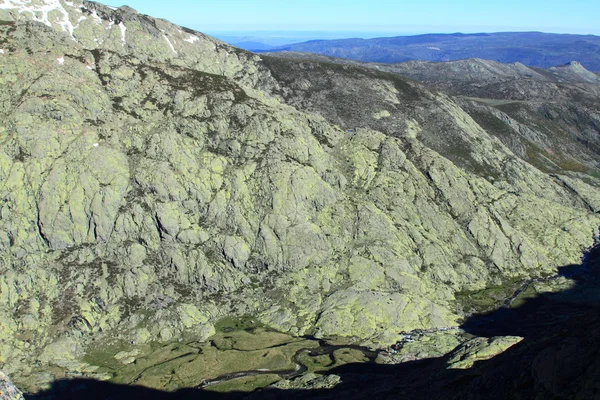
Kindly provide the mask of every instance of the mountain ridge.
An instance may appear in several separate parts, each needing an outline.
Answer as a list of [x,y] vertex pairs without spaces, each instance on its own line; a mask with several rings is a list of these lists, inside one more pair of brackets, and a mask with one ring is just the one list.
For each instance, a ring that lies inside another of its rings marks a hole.
[[[397,64],[362,63],[354,61],[302,53],[276,53],[277,57],[291,58],[300,62],[307,60],[333,62],[342,65],[357,66],[398,74],[422,82],[430,88],[461,98],[461,106],[466,108],[479,123],[485,123],[480,117],[484,107],[495,115],[485,117],[487,128],[500,127],[508,121],[517,131],[508,135],[510,129],[498,137],[514,151],[529,162],[547,171],[554,169],[549,162],[565,165],[571,163],[578,164],[581,160],[590,170],[597,170],[597,137],[599,112],[596,98],[600,89],[599,83],[590,83],[590,74],[585,70],[572,73],[570,67],[544,69],[527,67],[521,64],[503,64],[487,60],[471,59],[437,63],[420,61],[413,61]],[[561,122],[561,114],[565,120],[588,120],[576,129],[568,123]],[[573,137],[573,142],[565,147],[565,137]],[[512,135],[521,136],[528,131],[524,138],[518,139]],[[564,155],[571,160],[565,163]]]
[[[53,381],[70,376],[120,380],[170,390],[176,385],[194,387],[209,377],[187,368],[186,357],[202,357],[202,351],[168,359],[185,337],[190,348],[200,343],[212,352],[244,351],[253,346],[211,341],[223,320],[248,317],[271,335],[307,336],[384,348],[401,341],[406,332],[454,329],[475,305],[469,296],[505,285],[507,293],[517,281],[555,275],[557,267],[578,262],[584,250],[593,244],[600,221],[598,181],[588,170],[557,165],[551,172],[538,168],[498,138],[503,130],[477,123],[461,98],[428,89],[425,85],[393,73],[356,66],[256,56],[193,31],[124,8],[116,10],[90,2],[38,1],[37,5],[59,4],[68,13],[48,11],[42,21],[22,9],[23,1],[5,0],[0,11],[0,84],[0,143],[0,334],[0,365],[19,386],[34,392]],[[283,369],[280,353],[257,368]],[[146,363],[149,357],[159,357],[140,373],[135,362]],[[495,115],[487,107],[483,116]],[[489,298],[489,307],[500,300]]]

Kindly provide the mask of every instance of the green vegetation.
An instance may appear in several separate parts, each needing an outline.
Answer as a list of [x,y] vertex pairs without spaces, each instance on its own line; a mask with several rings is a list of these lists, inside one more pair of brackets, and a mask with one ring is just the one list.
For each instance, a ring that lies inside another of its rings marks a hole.
[[281,376],[274,374],[263,374],[259,375],[242,377],[229,380],[206,387],[205,390],[217,392],[251,392],[257,389],[266,387],[281,380]]
[[[267,330],[251,322],[249,318],[227,318],[216,324],[218,329],[216,334],[205,341],[200,341],[188,335],[180,340],[165,344],[154,342],[142,345],[131,344],[120,341],[112,343],[96,343],[85,357],[84,361],[99,368],[94,370],[94,374],[106,374],[113,383],[137,384],[158,389],[171,390],[181,387],[192,387],[226,374],[245,371],[293,371],[296,367],[294,356],[301,349],[318,347],[318,342],[303,339]],[[275,373],[253,377],[249,376],[225,381],[209,388],[220,391],[234,387],[238,390],[251,390],[277,381]]]
[[456,294],[457,301],[467,314],[476,314],[488,312],[498,308],[504,304],[524,283],[522,279],[515,279],[500,285],[489,287],[482,290],[462,292]]

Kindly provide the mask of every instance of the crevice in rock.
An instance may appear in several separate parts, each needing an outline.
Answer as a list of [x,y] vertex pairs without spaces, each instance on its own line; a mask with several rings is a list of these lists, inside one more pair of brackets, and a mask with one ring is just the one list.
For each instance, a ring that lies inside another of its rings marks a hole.
[[578,191],[561,178],[558,174],[550,174],[551,177],[561,186],[570,193],[572,193],[576,198],[580,200],[583,205],[590,211],[593,213],[596,213],[600,211],[595,209],[589,202],[580,195]]

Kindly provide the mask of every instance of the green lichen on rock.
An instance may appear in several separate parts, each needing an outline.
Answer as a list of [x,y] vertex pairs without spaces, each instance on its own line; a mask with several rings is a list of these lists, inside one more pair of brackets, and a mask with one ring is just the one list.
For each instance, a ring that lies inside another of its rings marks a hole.
[[[185,364],[194,346],[174,348],[179,339],[193,336],[200,344],[219,332],[221,320],[250,315],[256,327],[269,327],[282,333],[267,333],[274,342],[284,334],[346,340],[383,348],[398,341],[404,331],[456,326],[462,315],[456,295],[486,291],[512,282],[553,274],[557,266],[578,262],[582,251],[592,244],[600,219],[595,212],[598,195],[594,177],[551,176],[524,162],[466,113],[458,102],[394,75],[356,68],[261,59],[196,32],[122,8],[114,10],[95,3],[59,1],[63,9],[46,22],[30,12],[2,11],[13,23],[0,25],[0,109],[0,352],[0,364],[17,382],[38,387],[59,376],[47,374],[49,366],[78,375],[104,377],[114,368],[122,368],[114,379],[129,383],[135,363],[149,368],[142,378],[154,387],[172,388],[160,378],[167,367],[181,370],[185,386],[197,378],[201,362]],[[291,366],[287,353],[273,352],[263,364],[248,361],[248,367],[282,368]],[[223,339],[222,347],[230,347],[222,373],[235,366],[236,344]],[[308,346],[300,340],[287,350]],[[111,350],[97,354],[102,343]],[[155,360],[170,361],[156,368]]]
[[379,355],[376,362],[383,364],[397,364],[412,361],[425,359],[442,357],[452,352],[458,346],[462,343],[469,340],[464,332],[454,329],[448,330],[426,332],[415,337],[411,337],[409,341],[404,341],[400,347],[396,346],[388,352]]
[[267,387],[267,394],[269,388],[280,389],[297,389],[304,390],[327,389],[331,389],[341,382],[340,376],[334,374],[326,375],[318,375],[313,373],[309,373],[299,377],[289,380],[282,380]]

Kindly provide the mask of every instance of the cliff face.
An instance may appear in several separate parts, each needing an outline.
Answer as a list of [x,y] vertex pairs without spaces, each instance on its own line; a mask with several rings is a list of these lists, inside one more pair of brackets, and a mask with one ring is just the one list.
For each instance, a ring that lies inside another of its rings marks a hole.
[[511,281],[553,274],[556,267],[578,262],[583,250],[592,244],[599,225],[600,194],[596,177],[561,170],[550,176],[524,161],[469,116],[455,99],[398,76],[357,67],[259,58],[200,34],[125,8],[114,9],[90,2],[6,0],[0,7],[0,270],[0,366],[17,379],[40,383],[54,379],[45,369],[48,364],[92,376],[96,367],[83,357],[98,339],[128,343],[168,342],[190,333],[203,340],[215,333],[214,323],[231,315],[249,315],[267,326],[296,335],[357,338],[358,342],[380,346],[394,343],[403,331],[456,326],[463,313],[456,296]]

